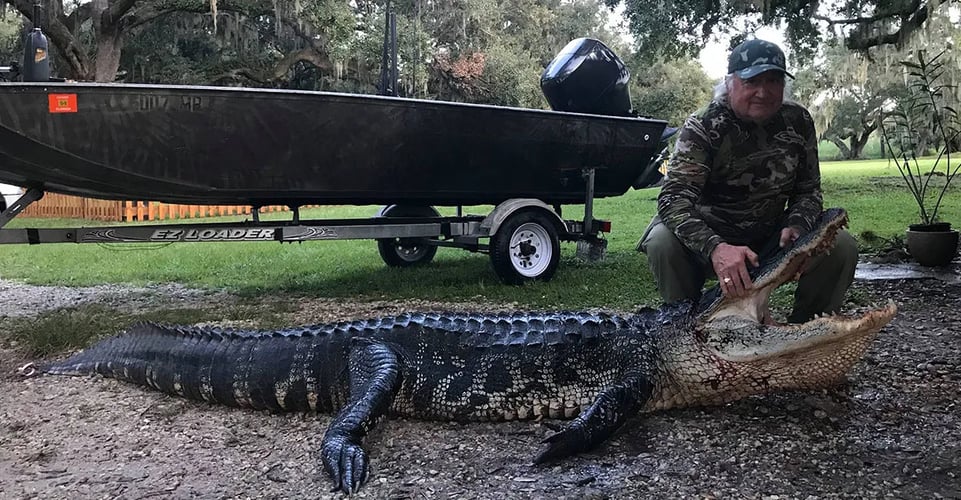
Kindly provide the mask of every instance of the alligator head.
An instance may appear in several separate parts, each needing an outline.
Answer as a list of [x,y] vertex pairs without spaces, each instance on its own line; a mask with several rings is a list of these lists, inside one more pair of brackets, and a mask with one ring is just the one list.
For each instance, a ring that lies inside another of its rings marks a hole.
[[822,252],[829,252],[837,234],[848,222],[845,210],[836,208],[825,211],[814,229],[751,271],[754,285],[745,298],[724,297],[716,287],[706,292],[691,315],[693,333],[672,335],[661,348],[666,377],[659,383],[648,409],[655,409],[703,404],[718,404],[775,390],[819,388],[836,384],[863,355],[881,328],[891,321],[897,311],[893,302],[854,316],[826,315],[801,324],[778,325],[770,322],[769,298],[776,288],[798,276],[809,257]]

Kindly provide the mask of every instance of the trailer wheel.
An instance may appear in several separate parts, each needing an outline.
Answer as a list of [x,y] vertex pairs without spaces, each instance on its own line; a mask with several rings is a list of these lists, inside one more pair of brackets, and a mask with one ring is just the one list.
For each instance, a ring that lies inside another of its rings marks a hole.
[[495,272],[504,283],[516,285],[535,280],[548,281],[552,278],[559,264],[560,247],[557,229],[553,223],[545,214],[531,210],[522,210],[510,216],[491,237],[490,256]]
[[[384,238],[377,240],[378,250],[383,261],[390,267],[409,267],[424,264],[431,262],[437,251],[437,247],[429,243],[428,238]],[[382,210],[379,215],[386,217],[436,217],[440,214],[430,206],[415,206],[393,205]]]
[[381,239],[377,240],[378,250],[382,258],[387,265],[393,267],[406,267],[428,263],[432,260],[436,253],[437,247],[428,243],[426,238],[394,238],[390,239]]

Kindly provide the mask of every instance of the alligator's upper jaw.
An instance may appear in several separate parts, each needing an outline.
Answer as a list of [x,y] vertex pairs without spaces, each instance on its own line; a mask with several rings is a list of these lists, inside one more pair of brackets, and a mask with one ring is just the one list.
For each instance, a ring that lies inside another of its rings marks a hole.
[[763,263],[753,278],[753,286],[744,297],[737,298],[721,296],[702,313],[702,320],[706,322],[729,315],[735,315],[761,323],[769,319],[769,298],[776,288],[800,275],[809,258],[820,253],[829,253],[834,244],[837,233],[847,225],[847,215],[844,210],[835,208],[825,211],[816,229],[810,233],[805,235],[789,248],[783,250],[777,255]]

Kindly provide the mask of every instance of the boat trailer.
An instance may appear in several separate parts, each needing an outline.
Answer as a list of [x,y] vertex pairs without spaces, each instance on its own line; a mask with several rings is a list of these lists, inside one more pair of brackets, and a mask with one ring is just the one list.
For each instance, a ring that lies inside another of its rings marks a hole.
[[0,244],[85,243],[138,243],[245,242],[264,241],[291,242],[369,239],[376,240],[381,258],[390,267],[407,267],[430,263],[439,247],[449,247],[489,254],[496,276],[506,284],[521,284],[531,281],[549,281],[559,267],[560,241],[576,241],[578,257],[592,261],[602,259],[608,242],[601,235],[611,230],[610,222],[593,218],[593,185],[594,169],[584,169],[588,188],[585,194],[583,220],[562,219],[560,205],[551,206],[541,200],[530,198],[509,199],[497,205],[486,215],[462,214],[463,207],[457,206],[457,215],[443,216],[434,207],[399,204],[384,206],[371,218],[325,219],[300,220],[299,207],[291,207],[291,220],[261,220],[255,206],[249,220],[228,222],[153,224],[133,224],[63,228],[8,228],[4,227],[30,204],[42,199],[44,192],[31,187],[15,202],[0,213]]

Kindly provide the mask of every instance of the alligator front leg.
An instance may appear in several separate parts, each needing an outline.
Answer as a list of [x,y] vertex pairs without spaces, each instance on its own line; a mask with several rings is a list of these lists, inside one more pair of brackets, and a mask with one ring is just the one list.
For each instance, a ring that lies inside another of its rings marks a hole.
[[549,445],[533,460],[536,464],[567,457],[593,448],[608,438],[631,416],[636,414],[650,397],[652,392],[652,386],[646,376],[636,373],[630,373],[617,384],[600,393],[593,404],[572,421],[565,429],[546,438],[543,442]]
[[379,418],[385,415],[395,396],[400,384],[399,364],[396,354],[387,345],[364,339],[356,339],[351,349],[348,364],[350,387],[350,401],[333,419],[323,439],[321,455],[325,469],[334,482],[334,491],[341,490],[349,494],[355,492],[367,479],[369,472],[368,460],[361,441]]

